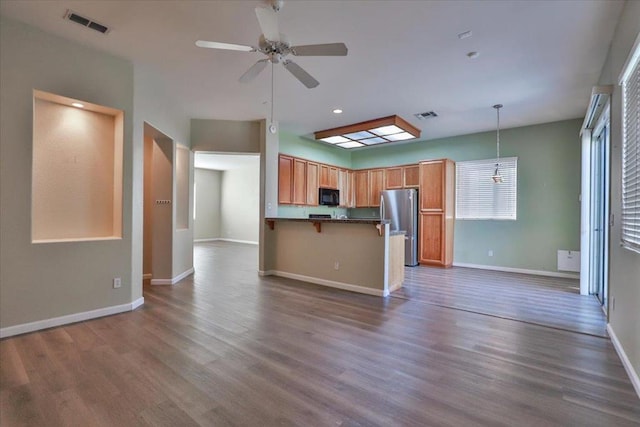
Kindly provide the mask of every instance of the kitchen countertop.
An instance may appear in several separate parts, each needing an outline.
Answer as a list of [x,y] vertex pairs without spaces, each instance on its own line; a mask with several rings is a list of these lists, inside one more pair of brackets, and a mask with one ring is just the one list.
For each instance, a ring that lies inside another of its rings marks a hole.
[[268,217],[264,219],[267,221],[288,221],[307,222],[332,223],[359,224],[388,224],[391,222],[388,220],[381,220],[378,218],[348,218],[344,219],[336,218],[297,218],[275,217]]

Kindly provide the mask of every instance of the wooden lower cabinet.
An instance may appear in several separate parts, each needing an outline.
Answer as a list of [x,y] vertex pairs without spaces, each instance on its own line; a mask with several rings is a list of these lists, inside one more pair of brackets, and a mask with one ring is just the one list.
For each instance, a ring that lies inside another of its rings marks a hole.
[[443,218],[442,214],[420,214],[420,222],[419,226],[420,234],[419,262],[423,264],[442,264],[444,257],[442,251]]

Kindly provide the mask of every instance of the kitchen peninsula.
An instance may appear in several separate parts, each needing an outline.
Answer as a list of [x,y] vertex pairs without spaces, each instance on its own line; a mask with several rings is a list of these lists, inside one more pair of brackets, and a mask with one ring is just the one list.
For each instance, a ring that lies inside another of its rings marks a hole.
[[404,232],[391,232],[389,222],[376,219],[272,218],[266,218],[265,240],[267,264],[270,269],[263,274],[270,274],[371,295],[386,296],[401,286],[404,279]]

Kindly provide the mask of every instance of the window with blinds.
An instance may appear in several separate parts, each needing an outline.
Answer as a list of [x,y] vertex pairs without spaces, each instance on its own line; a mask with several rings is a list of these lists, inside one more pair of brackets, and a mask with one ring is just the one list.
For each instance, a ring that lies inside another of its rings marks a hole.
[[500,166],[499,171],[503,179],[502,183],[495,183],[492,179],[495,169],[496,159],[491,159],[456,162],[456,219],[495,220],[516,220],[517,216],[517,156],[508,158],[501,158],[499,162]]
[[623,109],[622,178],[622,216],[621,220],[622,234],[622,246],[640,253],[640,47],[636,43],[636,47],[622,76]]

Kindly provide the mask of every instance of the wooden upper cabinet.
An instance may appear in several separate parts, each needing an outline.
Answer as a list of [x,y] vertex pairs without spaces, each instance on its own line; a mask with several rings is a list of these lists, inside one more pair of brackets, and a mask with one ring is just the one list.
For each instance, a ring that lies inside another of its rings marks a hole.
[[338,189],[338,168],[336,167],[324,164],[320,164],[319,183],[319,188],[325,188]]
[[307,187],[306,183],[307,179],[307,161],[295,158],[294,157],[293,168],[293,192],[292,203],[298,205],[303,205],[307,204]]
[[307,162],[306,191],[306,205],[318,206],[319,188],[318,182],[319,172],[319,164],[314,162]]
[[339,173],[338,167],[334,167],[330,166],[329,169],[329,184],[327,188],[338,189]]
[[437,211],[442,212],[444,208],[444,160],[438,160],[434,161],[420,162],[420,207],[421,211]]
[[347,181],[345,199],[344,206],[348,208],[352,208],[356,207],[355,204],[355,173],[351,170],[346,170],[346,177]]
[[288,156],[280,155],[279,158],[278,187],[278,203],[283,204],[291,204],[293,200],[293,187],[292,183],[293,179],[293,158]]
[[419,176],[420,167],[417,163],[416,165],[403,166],[403,188],[415,188],[419,187],[420,183]]
[[355,207],[369,207],[369,170],[359,170],[354,172],[355,190]]
[[373,169],[369,171],[369,206],[374,207],[380,206],[381,193],[384,189],[384,169]]
[[329,183],[330,179],[329,176],[329,172],[330,166],[325,164],[320,164],[319,167],[319,187],[322,188],[329,188]]
[[385,184],[384,189],[399,189],[403,188],[403,167],[392,167],[385,170]]
[[349,178],[349,171],[345,169],[338,169],[338,187],[339,193],[340,207],[349,207],[350,199],[349,194],[351,190],[351,184]]

